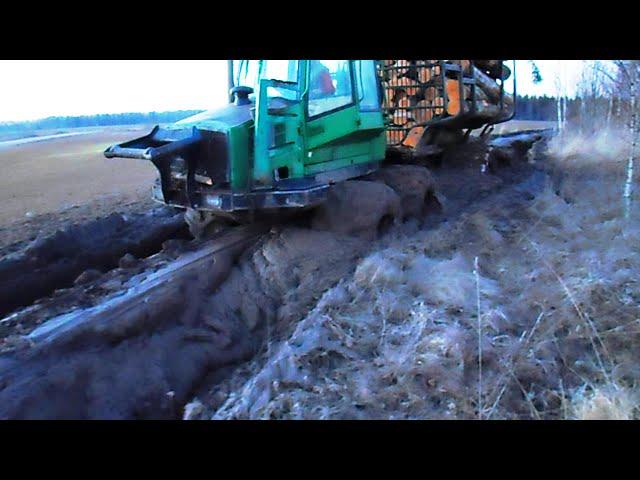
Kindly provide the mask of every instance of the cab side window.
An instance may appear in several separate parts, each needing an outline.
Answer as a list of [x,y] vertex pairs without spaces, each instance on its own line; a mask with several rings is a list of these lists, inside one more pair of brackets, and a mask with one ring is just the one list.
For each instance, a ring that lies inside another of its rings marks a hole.
[[309,91],[308,112],[310,117],[314,117],[340,108],[353,103],[353,91],[351,77],[350,64],[348,60],[311,60],[309,63]]
[[377,111],[381,109],[381,100],[379,90],[375,60],[357,60],[355,63],[355,73],[360,109],[362,111]]

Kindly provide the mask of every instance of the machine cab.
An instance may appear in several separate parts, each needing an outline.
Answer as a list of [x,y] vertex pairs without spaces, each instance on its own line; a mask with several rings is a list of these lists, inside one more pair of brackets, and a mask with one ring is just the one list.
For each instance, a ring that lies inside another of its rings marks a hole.
[[[266,92],[269,99],[282,99],[292,102],[304,101],[308,118],[316,117],[358,103],[367,110],[379,110],[382,98],[376,75],[376,66],[374,60],[235,60],[230,62],[229,68],[230,92],[237,86],[251,87],[248,97],[255,103],[261,80],[275,80],[281,85],[271,85]],[[235,101],[235,95],[231,94],[231,101]],[[290,84],[283,87],[282,83]]]
[[234,102],[243,101],[237,97],[239,87],[250,87],[247,99],[254,104],[255,142],[252,182],[255,189],[333,182],[363,174],[375,168],[384,155],[384,125],[381,108],[381,93],[374,60],[241,60],[230,62],[230,91],[234,92]]

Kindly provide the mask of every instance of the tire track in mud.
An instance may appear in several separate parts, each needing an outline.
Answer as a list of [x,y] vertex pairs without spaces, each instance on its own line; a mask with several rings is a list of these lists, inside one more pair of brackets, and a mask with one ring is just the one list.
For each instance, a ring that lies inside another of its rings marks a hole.
[[0,261],[0,316],[4,316],[17,308],[29,305],[38,299],[49,295],[56,290],[71,287],[79,275],[88,270],[84,279],[97,276],[118,266],[118,262],[126,253],[139,258],[144,258],[158,252],[166,240],[177,238],[188,238],[188,232],[181,215],[169,209],[159,209],[148,214],[136,215],[128,215],[115,214],[84,224],[70,226],[48,237],[37,239],[22,251],[8,256]]
[[[302,318],[313,306],[322,293],[350,272],[360,257],[379,245],[364,238],[292,226],[274,229],[246,251],[216,256],[216,272],[206,267],[190,273],[170,287],[170,294],[148,296],[146,307],[135,313],[124,313],[117,321],[50,345],[30,346],[28,339],[22,338],[16,348],[0,356],[0,418],[181,418],[184,404],[197,392],[219,382],[227,371],[251,358],[263,348],[267,337]],[[484,175],[479,166],[486,161],[471,147],[454,158],[443,158],[444,167],[433,170],[446,209],[425,224],[450,220],[476,199],[523,180],[534,172],[519,159],[512,168]],[[460,178],[466,178],[466,187],[460,188]]]
[[50,320],[27,336],[27,344],[0,358],[0,390],[3,400],[0,409],[0,418],[171,418],[176,417],[175,408],[183,403],[192,383],[208,369],[220,368],[245,358],[251,351],[254,341],[244,329],[199,322],[198,310],[204,293],[216,288],[226,277],[235,259],[251,240],[264,231],[264,227],[254,226],[233,228],[219,239],[208,242],[193,252],[189,252],[157,271],[133,277],[120,294],[110,297],[92,308],[77,310]]

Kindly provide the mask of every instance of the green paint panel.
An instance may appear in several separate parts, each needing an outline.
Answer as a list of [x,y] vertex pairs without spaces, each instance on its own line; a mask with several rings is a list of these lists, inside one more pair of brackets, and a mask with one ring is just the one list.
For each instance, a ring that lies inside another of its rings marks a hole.
[[317,148],[316,150],[309,152],[306,164],[307,166],[325,162],[333,161],[342,158],[348,158],[361,155],[373,154],[371,140],[354,142],[349,142],[336,145],[331,145]]
[[307,148],[311,150],[325,144],[346,136],[360,129],[359,114],[358,110],[356,106],[351,106],[332,113],[325,114],[318,118],[309,120],[307,126]]
[[374,129],[375,130],[384,131],[385,127],[383,118],[379,111],[375,112],[360,112],[360,118],[361,124],[359,128],[362,130]]
[[336,169],[342,168],[364,163],[370,163],[374,161],[368,153],[364,155],[359,155],[348,158],[341,158],[333,161],[327,162],[321,164],[309,165],[305,168],[306,175],[312,175],[320,173],[329,172]]
[[231,186],[232,190],[242,190],[246,188],[249,174],[250,174],[250,153],[249,148],[250,144],[250,140],[253,129],[251,124],[246,124],[241,126],[231,128],[228,133],[228,148],[229,160],[231,168],[230,174]]

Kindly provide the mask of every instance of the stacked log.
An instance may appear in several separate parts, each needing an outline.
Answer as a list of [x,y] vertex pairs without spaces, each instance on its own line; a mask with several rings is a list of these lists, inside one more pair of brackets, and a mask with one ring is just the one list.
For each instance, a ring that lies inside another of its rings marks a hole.
[[[486,96],[491,103],[498,104],[500,101],[500,86],[495,81],[495,80],[481,70],[474,66],[473,68],[476,84],[479,88]],[[503,95],[503,102],[509,106],[513,105],[513,98],[508,95]]]
[[[504,80],[505,71],[500,60],[384,60],[382,64],[381,77],[386,99],[385,110],[391,122],[387,135],[390,145],[400,141],[409,146],[415,146],[425,127],[441,119],[460,115],[489,122],[503,115],[513,107],[513,99],[505,94],[503,98],[503,108],[500,107],[501,89],[498,79]],[[462,78],[475,78],[475,97],[472,85],[466,81],[461,83]],[[451,67],[452,63],[459,67]],[[443,76],[443,70],[448,73]]]
[[490,77],[494,79],[500,79],[505,80],[509,77],[511,73],[509,69],[502,64],[500,60],[473,60],[472,62],[474,67],[480,70],[484,73]]
[[440,66],[437,60],[385,60],[382,81],[385,90],[388,110],[392,118],[393,124],[399,127],[405,127],[414,123],[424,123],[431,120],[434,101],[438,95],[436,90],[440,76]]

